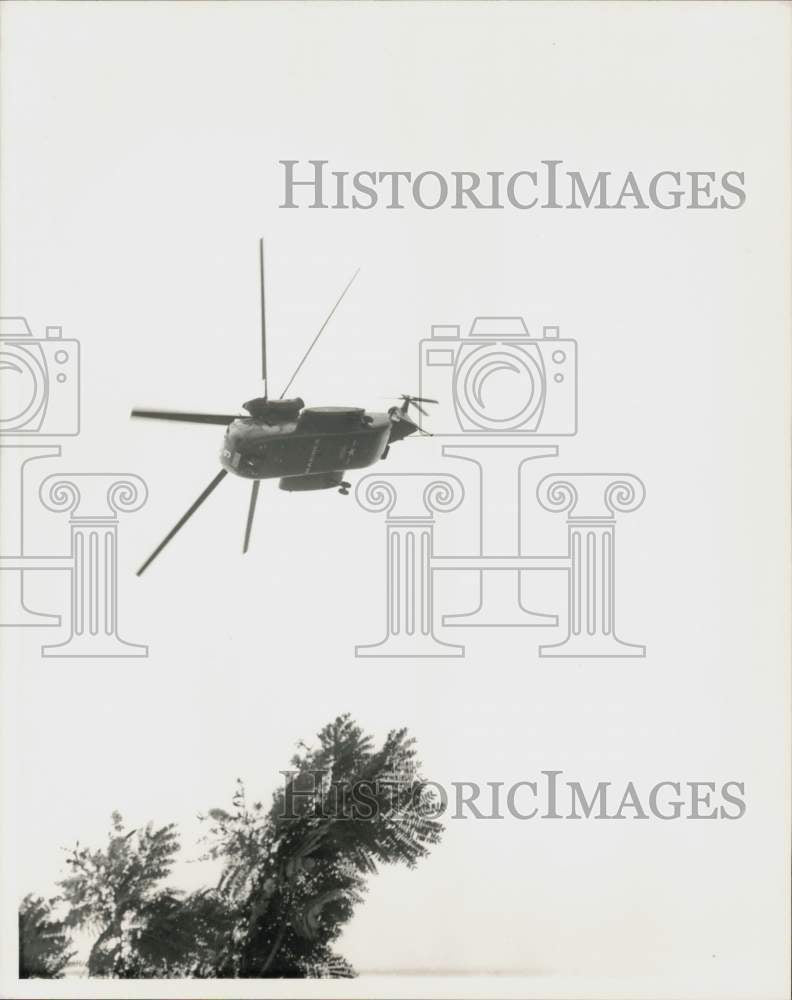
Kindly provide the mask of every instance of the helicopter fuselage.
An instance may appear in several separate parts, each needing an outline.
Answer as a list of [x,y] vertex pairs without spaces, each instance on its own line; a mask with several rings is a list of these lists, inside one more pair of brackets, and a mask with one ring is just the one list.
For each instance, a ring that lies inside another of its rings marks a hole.
[[345,470],[364,468],[383,458],[396,426],[388,413],[371,413],[359,408],[343,407],[304,408],[297,415],[260,417],[254,416],[237,418],[227,427],[220,463],[228,471],[240,477],[253,480],[279,478],[282,490],[300,490],[331,489],[341,484]]

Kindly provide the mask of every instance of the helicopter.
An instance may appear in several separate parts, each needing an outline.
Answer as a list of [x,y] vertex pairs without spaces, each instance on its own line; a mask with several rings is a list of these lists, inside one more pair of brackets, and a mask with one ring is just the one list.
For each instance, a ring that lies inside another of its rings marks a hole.
[[398,398],[402,401],[385,412],[369,412],[360,407],[340,406],[306,407],[302,397],[286,398],[286,394],[357,276],[359,269],[354,273],[330,311],[279,397],[271,400],[268,393],[264,243],[262,238],[259,243],[261,374],[265,393],[242,404],[246,414],[222,414],[140,409],[132,409],[131,417],[225,426],[226,430],[220,458],[221,469],[137,571],[138,577],[144,572],[229,473],[252,482],[242,552],[248,552],[261,480],[278,478],[280,489],[291,492],[337,489],[340,494],[348,495],[351,484],[343,478],[347,470],[364,468],[386,458],[392,444],[417,432],[428,435],[408,414],[413,406],[423,415],[428,415],[422,405],[436,400],[403,394]]

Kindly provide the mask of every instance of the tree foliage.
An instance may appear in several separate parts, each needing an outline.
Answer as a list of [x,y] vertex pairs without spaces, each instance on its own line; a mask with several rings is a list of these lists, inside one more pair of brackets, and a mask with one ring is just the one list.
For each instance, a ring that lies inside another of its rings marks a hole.
[[432,816],[435,803],[420,780],[414,742],[404,729],[391,732],[380,748],[346,715],[323,728],[313,749],[303,744],[268,808],[260,800],[250,804],[240,781],[228,809],[212,809],[205,818],[208,825],[206,856],[223,862],[218,886],[185,895],[165,884],[180,846],[174,825],[127,830],[116,813],[106,848],[94,850],[78,845],[69,854],[70,873],[60,884],[62,899],[68,906],[67,926],[90,928],[97,934],[88,961],[89,975],[127,978],[164,977],[231,978],[352,976],[354,970],[331,947],[366,891],[367,879],[383,864],[415,865],[440,838],[441,826]]
[[66,925],[99,931],[88,958],[89,975],[133,977],[139,967],[136,939],[151,917],[159,913],[173,894],[159,885],[170,873],[180,844],[173,824],[154,830],[152,823],[140,830],[126,830],[121,815],[114,812],[106,849],[92,849],[76,844],[66,860],[71,873],[59,883],[62,898],[69,907]]
[[76,953],[70,947],[68,932],[63,922],[53,916],[52,902],[29,894],[23,899],[19,912],[19,978],[61,978],[65,968]]

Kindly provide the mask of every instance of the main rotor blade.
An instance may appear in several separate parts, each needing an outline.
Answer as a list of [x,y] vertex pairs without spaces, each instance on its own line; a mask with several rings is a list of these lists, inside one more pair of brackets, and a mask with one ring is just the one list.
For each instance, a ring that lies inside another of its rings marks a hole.
[[227,474],[227,470],[222,469],[203,492],[171,530],[138,570],[136,575],[140,576],[208,497]]
[[385,400],[394,400],[398,399],[403,400],[407,398],[419,401],[417,402],[436,404],[437,400],[424,397],[410,396],[409,397],[405,394],[390,394],[392,395],[378,396],[375,398]]
[[201,413],[134,409],[130,412],[131,417],[167,420],[185,422],[223,425],[227,425],[237,419],[237,415],[219,414],[207,414]]
[[281,394],[280,398],[283,399],[321,335],[327,325],[360,271],[359,267],[353,275],[347,284],[333,307],[320,328],[314,339],[295,370],[286,386]]
[[266,339],[266,318],[265,293],[264,241],[262,237],[259,241],[260,294],[261,310],[261,351],[262,377],[264,384],[264,395],[267,396],[267,362]]
[[256,506],[260,485],[260,480],[254,480],[252,484],[252,488],[243,546],[243,555],[248,551],[252,528]]

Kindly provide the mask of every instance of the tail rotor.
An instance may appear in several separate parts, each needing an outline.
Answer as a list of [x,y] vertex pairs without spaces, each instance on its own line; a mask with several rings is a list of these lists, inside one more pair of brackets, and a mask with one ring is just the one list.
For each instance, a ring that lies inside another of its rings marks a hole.
[[437,400],[424,397],[420,397],[407,394],[400,394],[398,398],[402,401],[400,405],[391,407],[388,412],[394,424],[404,424],[406,432],[403,436],[417,431],[424,436],[432,436],[430,432],[425,430],[410,417],[409,410],[411,406],[424,416],[430,416],[422,404],[437,404]]
[[401,394],[399,397],[402,401],[398,411],[402,414],[407,414],[410,406],[414,406],[418,412],[425,416],[429,415],[421,404],[437,404],[438,400],[422,397],[414,396],[407,394]]

